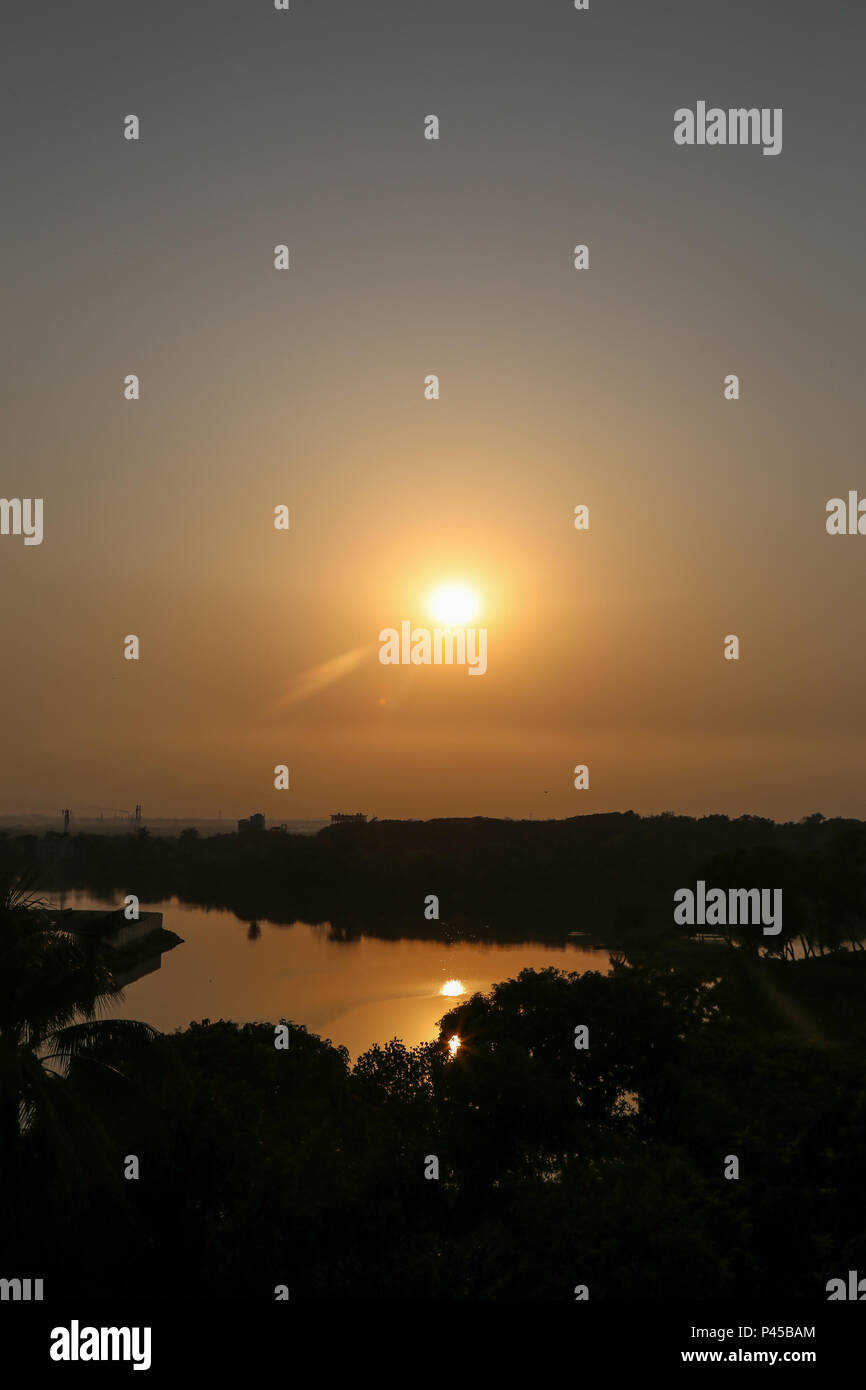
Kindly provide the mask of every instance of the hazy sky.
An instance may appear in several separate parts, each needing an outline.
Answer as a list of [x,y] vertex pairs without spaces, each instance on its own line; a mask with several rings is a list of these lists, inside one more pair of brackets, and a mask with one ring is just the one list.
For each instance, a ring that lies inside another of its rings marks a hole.
[[[147,815],[317,817],[339,809],[388,816],[575,814],[603,810],[863,815],[866,772],[865,536],[829,537],[825,503],[866,484],[863,456],[864,374],[863,5],[829,0],[592,0],[587,14],[563,0],[294,0],[286,14],[262,0],[81,4],[13,6],[5,27],[0,88],[4,177],[3,496],[44,498],[43,545],[0,535],[4,677],[0,685],[3,812],[143,804]],[[451,579],[476,588],[488,637],[488,669],[381,666],[378,632],[405,619],[431,627],[428,593]],[[673,111],[697,104],[783,108],[783,150],[675,146]],[[309,670],[362,649],[367,653],[318,691]],[[572,789],[574,764],[590,765],[590,791]],[[740,636],[740,661],[722,659],[726,634]],[[289,765],[290,791],[273,790],[275,764]],[[274,270],[275,244],[289,244],[291,270]],[[140,375],[141,400],[123,399],[126,374]],[[741,400],[723,399],[726,374],[739,374]],[[123,660],[123,638],[140,637],[141,660]],[[289,505],[291,530],[274,530],[273,508]],[[127,114],[140,116],[140,141],[122,138]],[[589,245],[590,269],[573,269],[575,244]],[[590,531],[573,528],[578,503],[590,506]],[[424,399],[426,375],[440,376],[440,400]],[[423,138],[427,114],[441,120],[439,141]]]

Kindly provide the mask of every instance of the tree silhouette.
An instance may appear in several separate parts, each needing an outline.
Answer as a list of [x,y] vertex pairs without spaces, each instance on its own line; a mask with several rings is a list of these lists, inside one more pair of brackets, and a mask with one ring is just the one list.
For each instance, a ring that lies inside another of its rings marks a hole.
[[123,997],[94,939],[82,939],[56,926],[44,902],[33,895],[28,877],[7,866],[0,870],[0,1160],[5,1166],[14,1163],[22,1137],[38,1123],[45,1127],[64,1150],[69,1146],[77,1108],[64,1083],[65,1073],[73,1061],[86,1061],[119,1074],[110,1062],[113,1047],[156,1037],[156,1030],[141,1022],[98,1018],[109,1001]]

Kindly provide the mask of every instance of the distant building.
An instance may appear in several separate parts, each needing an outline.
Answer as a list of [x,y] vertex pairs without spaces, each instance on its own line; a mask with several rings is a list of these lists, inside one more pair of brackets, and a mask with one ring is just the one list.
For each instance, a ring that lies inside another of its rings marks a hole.
[[363,813],[346,814],[346,813],[331,814],[331,824],[363,824],[367,822],[367,816]]
[[82,937],[89,937],[99,942],[103,946],[117,951],[163,930],[163,913],[153,911],[142,911],[137,920],[127,920],[123,908],[111,910],[67,909],[57,912],[54,920],[57,927]]
[[237,822],[238,830],[238,834],[248,832],[250,828],[250,819],[242,819]]
[[265,828],[265,816],[261,813],[254,813],[247,819],[238,820],[238,834],[253,831],[263,831]]
[[90,942],[101,951],[116,984],[122,988],[160,969],[163,954],[182,942],[180,937],[163,929],[163,913],[151,911],[141,912],[137,920],[126,920],[125,910],[61,909],[55,913],[53,921],[55,929],[67,931],[77,937]]

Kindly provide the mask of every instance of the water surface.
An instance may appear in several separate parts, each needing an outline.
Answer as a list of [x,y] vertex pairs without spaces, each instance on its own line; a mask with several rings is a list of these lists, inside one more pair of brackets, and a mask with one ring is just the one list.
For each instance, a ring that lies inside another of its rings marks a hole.
[[[112,1004],[106,1016],[138,1018],[166,1032],[187,1026],[191,1021],[227,1019],[242,1023],[290,1020],[347,1048],[354,1058],[375,1043],[399,1037],[409,1046],[437,1037],[437,1020],[460,999],[442,995],[448,981],[459,980],[466,994],[487,990],[495,983],[515,976],[522,968],[556,967],[563,970],[609,972],[609,952],[573,944],[562,946],[395,940],[366,937],[349,942],[329,939],[328,926],[298,922],[290,926],[258,922],[258,937],[250,940],[250,924],[223,910],[208,910],[171,901],[140,904],[140,909],[163,912],[163,926],[183,938],[183,944],[136,966],[137,979],[127,985],[124,1002]],[[82,893],[66,893],[66,907],[115,907],[117,903]]]

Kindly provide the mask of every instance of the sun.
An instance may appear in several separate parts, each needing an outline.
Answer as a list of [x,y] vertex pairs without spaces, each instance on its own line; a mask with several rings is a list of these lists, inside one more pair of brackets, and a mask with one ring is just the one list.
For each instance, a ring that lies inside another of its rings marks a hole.
[[450,979],[442,986],[440,991],[441,995],[448,997],[457,997],[462,995],[466,992],[462,981],[458,979]]
[[449,583],[436,589],[430,600],[430,609],[434,618],[439,622],[450,627],[460,627],[470,622],[479,611],[480,603],[477,593],[464,583]]

